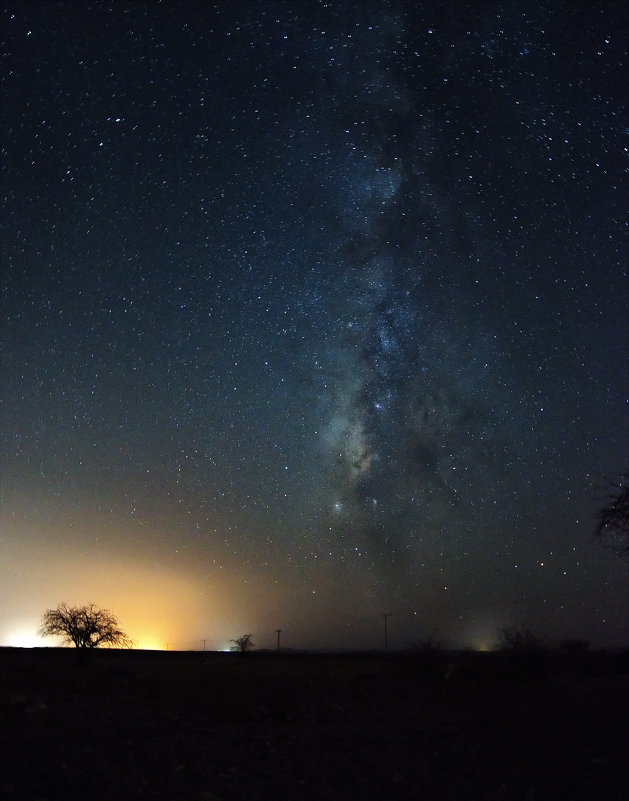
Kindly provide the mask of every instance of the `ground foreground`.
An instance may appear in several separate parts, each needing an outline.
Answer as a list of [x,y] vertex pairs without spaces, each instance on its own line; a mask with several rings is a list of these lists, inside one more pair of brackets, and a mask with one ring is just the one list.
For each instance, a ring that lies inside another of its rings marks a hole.
[[626,656],[599,654],[451,654],[385,655],[221,654],[101,651],[89,653],[84,661],[71,649],[0,649],[0,752],[4,766],[0,774],[0,797],[8,800],[151,799],[174,801],[310,801],[315,799],[481,801],[607,801],[629,797],[626,749],[629,714],[629,676]]

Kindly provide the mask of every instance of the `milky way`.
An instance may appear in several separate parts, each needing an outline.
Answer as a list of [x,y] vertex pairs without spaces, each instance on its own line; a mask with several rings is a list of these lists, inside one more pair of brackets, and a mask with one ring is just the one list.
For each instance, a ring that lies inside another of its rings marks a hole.
[[[357,75],[348,78],[347,92],[357,99],[352,109],[356,122],[344,131],[351,145],[345,174],[353,177],[340,199],[347,206],[339,210],[346,239],[337,259],[339,302],[333,302],[335,333],[328,422],[321,434],[334,465],[332,490],[333,530],[345,548],[366,548],[377,562],[414,564],[421,555],[435,555],[441,536],[460,534],[461,522],[474,517],[474,506],[495,503],[494,482],[508,467],[508,452],[501,441],[507,400],[505,368],[493,324],[475,309],[457,283],[456,231],[440,228],[444,193],[431,190],[430,176],[442,150],[436,133],[417,126],[419,104],[410,97],[412,83],[390,54],[378,58],[364,41],[356,45]],[[402,26],[399,17],[385,19],[383,37],[393,43]],[[434,243],[441,238],[440,248],[453,248],[453,254],[436,258]],[[471,135],[472,119],[461,120],[462,137]],[[377,88],[360,101],[364,83]]]
[[[592,545],[596,485],[626,469],[626,261],[622,243],[625,94],[622,78],[624,4],[380,2],[314,2],[304,3],[3,3],[3,339],[5,598],[14,617],[60,601],[83,602],[71,565],[92,563],[91,576],[133,559],[147,576],[173,575],[169,586],[189,586],[198,606],[167,641],[230,637],[241,628],[272,644],[278,626],[298,645],[372,645],[384,609],[394,613],[391,634],[399,642],[439,627],[456,642],[487,641],[498,623],[523,621],[553,636],[585,636],[618,643],[626,634],[623,570]],[[94,601],[126,613],[105,585]],[[70,570],[42,579],[50,560]]]

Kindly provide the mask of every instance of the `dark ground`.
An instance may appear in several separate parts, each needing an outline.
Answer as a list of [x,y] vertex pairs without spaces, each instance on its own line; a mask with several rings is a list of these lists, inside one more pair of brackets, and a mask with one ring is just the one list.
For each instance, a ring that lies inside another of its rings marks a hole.
[[629,676],[627,656],[603,654],[467,654],[371,655],[237,654],[101,651],[88,653],[84,663],[72,649],[6,649],[0,649],[0,795],[3,799],[56,800],[164,799],[170,801],[292,801],[337,800],[546,801],[557,799],[604,801],[629,798],[628,760]]

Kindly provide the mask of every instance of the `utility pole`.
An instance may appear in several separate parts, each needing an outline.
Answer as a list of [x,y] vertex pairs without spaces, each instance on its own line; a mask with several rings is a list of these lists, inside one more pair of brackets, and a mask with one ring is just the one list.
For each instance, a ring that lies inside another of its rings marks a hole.
[[203,639],[203,650],[205,653],[206,649],[206,639]]
[[278,629],[276,630],[277,634],[277,643],[276,650],[279,654],[280,650],[280,641],[281,629]]
[[387,621],[389,617],[393,614],[386,612],[382,614],[384,621],[384,635],[385,653],[388,653],[388,636]]

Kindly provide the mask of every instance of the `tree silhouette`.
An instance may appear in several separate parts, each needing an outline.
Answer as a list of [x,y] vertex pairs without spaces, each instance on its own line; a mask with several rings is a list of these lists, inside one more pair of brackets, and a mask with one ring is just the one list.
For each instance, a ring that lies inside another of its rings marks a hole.
[[521,625],[519,626],[505,626],[498,629],[498,648],[503,651],[522,652],[530,652],[539,651],[544,648],[544,641],[536,635],[526,626]]
[[605,502],[598,514],[598,522],[593,535],[606,547],[610,548],[618,557],[629,556],[629,469],[622,474],[619,481],[608,480],[602,490],[601,500]]
[[65,603],[61,603],[56,609],[49,609],[44,612],[38,632],[40,636],[62,636],[67,643],[72,643],[76,648],[90,649],[105,645],[110,647],[127,648],[131,647],[133,643],[119,627],[118,621],[108,610],[99,608],[92,603],[82,606],[72,607]]
[[245,634],[238,638],[230,640],[233,645],[231,650],[238,651],[245,653],[254,647],[254,644],[252,640],[252,634]]

